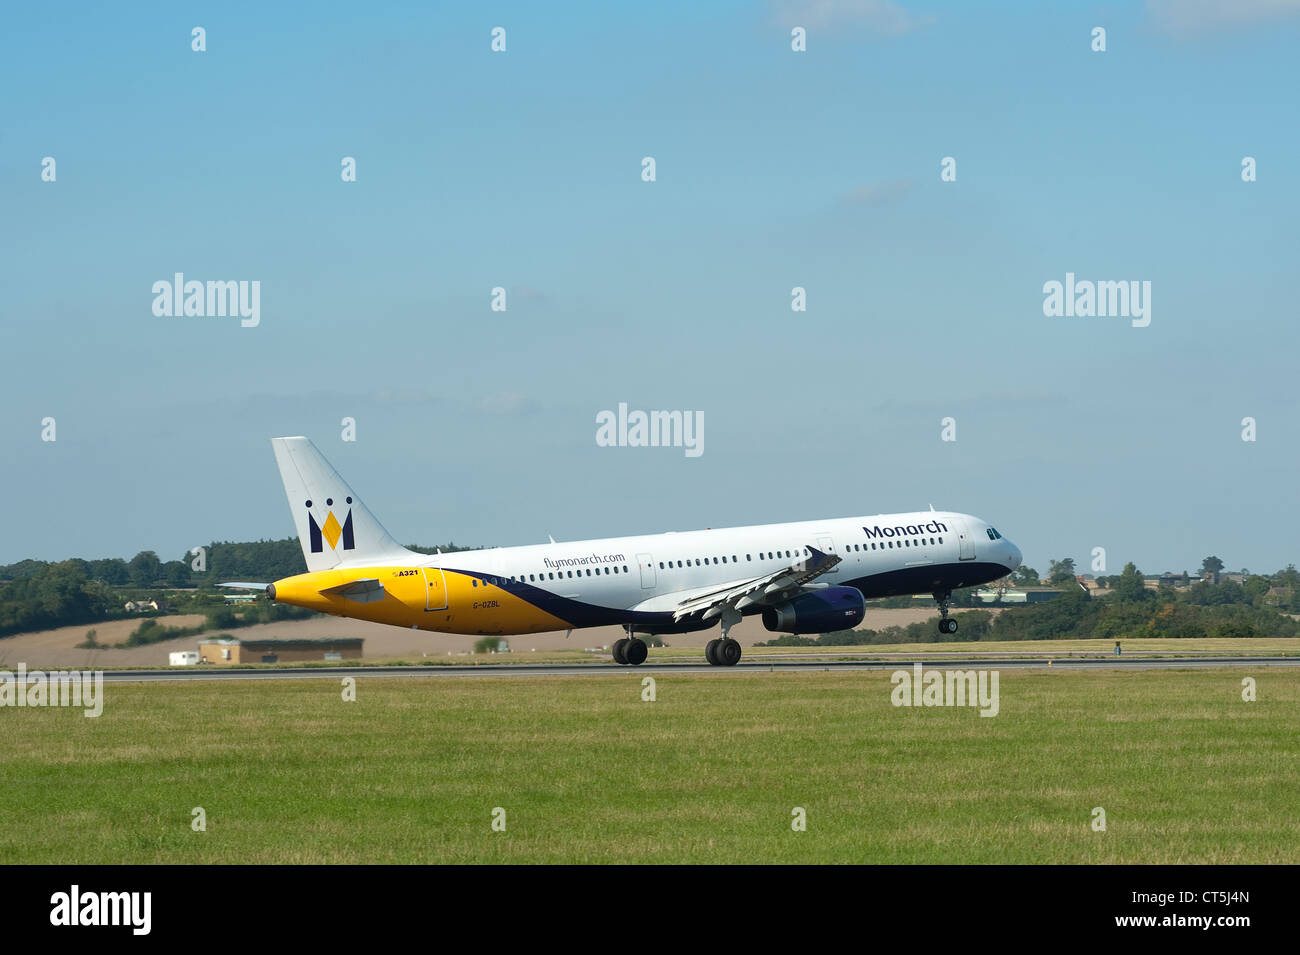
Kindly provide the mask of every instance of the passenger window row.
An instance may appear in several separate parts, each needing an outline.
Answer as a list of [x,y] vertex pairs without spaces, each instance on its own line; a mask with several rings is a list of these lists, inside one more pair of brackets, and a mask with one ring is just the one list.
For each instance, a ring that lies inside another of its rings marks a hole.
[[[527,575],[527,582],[534,582],[552,580],[562,579],[587,576],[588,577],[606,575],[622,573],[627,575],[630,571],[626,565],[612,565],[601,568],[596,568],[593,574],[592,568],[553,572],[544,572]],[[505,582],[525,582],[523,575],[506,577],[484,576],[482,579],[485,586],[490,583],[499,586]],[[476,588],[479,584],[479,580],[475,579],[471,582]]]
[[[661,570],[670,570],[678,568],[716,564],[739,563],[738,555],[729,556],[724,555],[720,557],[690,558],[682,560],[676,560],[660,561],[658,565]],[[807,556],[808,552],[806,548],[796,548],[792,550],[780,550],[769,552],[761,552],[757,555],[759,560],[791,559],[799,554]],[[746,562],[752,562],[754,558],[752,554],[745,554]]]
[[[922,537],[914,541],[910,538],[877,542],[870,542],[870,550],[881,550],[915,546],[919,547],[925,545],[927,541],[930,545],[943,544],[942,536],[926,538]],[[852,551],[867,551],[868,547],[866,543],[860,545],[856,544],[851,545]]]
[[[713,564],[738,563],[738,555],[711,557],[658,562],[659,569],[664,570]],[[545,581],[559,579],[587,576],[593,576],[592,568],[574,570],[528,574],[527,582]],[[807,547],[790,549],[758,552],[759,561],[768,560],[791,559],[797,555],[808,556]],[[914,543],[908,538],[870,543],[870,550],[880,550],[924,545],[927,539],[923,537]],[[594,576],[607,575],[630,572],[626,565],[613,565],[595,569]],[[507,577],[484,576],[483,580],[485,585],[489,583],[499,586],[503,581],[523,582],[523,577]],[[864,552],[868,550],[867,543],[855,544],[848,545],[845,551]],[[990,540],[1000,539],[1001,535],[994,528],[985,528]],[[942,536],[927,538],[930,545],[943,544]],[[746,562],[753,562],[752,554],[745,554]],[[472,579],[472,585],[478,587],[479,579]]]

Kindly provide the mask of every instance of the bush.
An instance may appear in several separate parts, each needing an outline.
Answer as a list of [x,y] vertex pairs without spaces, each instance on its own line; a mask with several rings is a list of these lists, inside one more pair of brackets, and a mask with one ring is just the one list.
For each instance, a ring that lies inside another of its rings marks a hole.
[[764,642],[756,642],[753,646],[773,647],[796,646],[814,646],[818,645],[818,641],[810,637],[792,634],[784,634],[780,636]]
[[128,637],[123,646],[130,647],[146,645],[182,637],[196,635],[204,630],[205,626],[191,627],[163,627],[156,618],[149,618],[142,621],[138,628]]
[[224,606],[211,608],[205,611],[206,622],[205,628],[210,630],[235,628],[239,626],[240,622],[230,607]]

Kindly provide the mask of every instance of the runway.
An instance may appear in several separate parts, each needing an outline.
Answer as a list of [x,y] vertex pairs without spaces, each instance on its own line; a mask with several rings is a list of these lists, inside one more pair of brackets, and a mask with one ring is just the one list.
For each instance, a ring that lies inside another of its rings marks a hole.
[[730,667],[718,667],[703,663],[646,663],[637,667],[608,664],[495,664],[482,665],[291,667],[255,669],[219,669],[210,667],[167,670],[130,670],[104,671],[105,683],[155,683],[179,681],[307,679],[440,677],[545,677],[595,675],[675,675],[706,674],[730,676],[771,672],[890,671],[921,665],[926,669],[1002,669],[1070,671],[1085,670],[1161,670],[1236,667],[1300,667],[1300,657],[1228,657],[1181,659],[1150,658],[1110,659],[1053,659],[1009,657],[935,661],[918,659],[802,662],[753,660]]

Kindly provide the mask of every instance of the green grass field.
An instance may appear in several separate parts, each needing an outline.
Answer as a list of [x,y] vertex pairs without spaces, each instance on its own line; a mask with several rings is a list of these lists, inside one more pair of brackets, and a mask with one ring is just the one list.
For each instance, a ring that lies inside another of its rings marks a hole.
[[[0,763],[0,861],[5,863],[620,862],[950,862],[1300,863],[1300,670],[1257,668],[1157,672],[1001,672],[999,716],[983,719],[971,708],[894,708],[888,672],[733,673],[658,677],[656,702],[641,701],[641,673],[565,677],[361,678],[355,703],[343,702],[334,679],[105,686],[105,714],[90,720],[74,709],[0,709],[7,742]],[[1242,677],[1258,680],[1258,702],[1241,701]],[[207,832],[191,832],[191,808],[206,809]],[[1106,809],[1107,832],[1090,829],[1093,807]],[[791,810],[807,811],[807,832],[791,831]],[[491,831],[493,807],[506,809],[506,832]]]

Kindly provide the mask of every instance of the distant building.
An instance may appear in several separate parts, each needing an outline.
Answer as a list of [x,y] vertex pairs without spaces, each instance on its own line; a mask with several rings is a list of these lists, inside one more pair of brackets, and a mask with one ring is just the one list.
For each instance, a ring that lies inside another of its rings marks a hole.
[[199,662],[199,653],[196,651],[179,651],[169,653],[169,662],[171,666],[181,666],[194,665]]
[[1044,602],[1058,597],[1062,592],[1059,588],[1040,586],[1018,586],[1013,588],[999,589],[982,589],[974,592],[974,597],[982,603],[991,604],[997,602],[1000,594],[1002,604],[1023,604]]
[[137,600],[129,601],[124,605],[124,609],[128,612],[160,611],[166,609],[167,605],[165,600],[157,598],[152,598],[147,600]]
[[1278,607],[1285,605],[1290,606],[1292,595],[1292,589],[1289,587],[1271,586],[1264,596],[1265,603],[1271,606]]
[[199,645],[198,654],[200,663],[276,663],[309,661],[352,660],[361,659],[364,640],[360,638],[324,639],[242,640],[235,638],[220,638],[203,641]]

